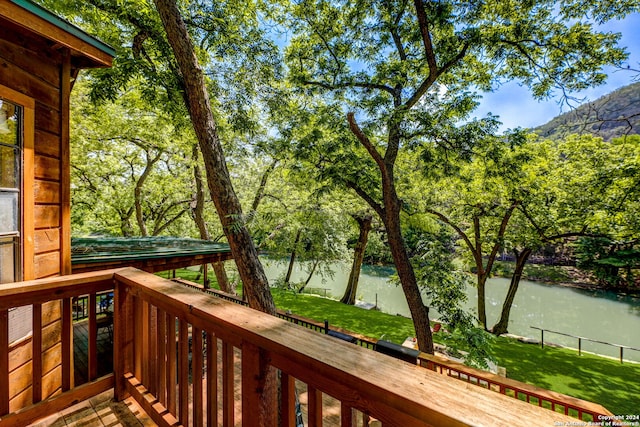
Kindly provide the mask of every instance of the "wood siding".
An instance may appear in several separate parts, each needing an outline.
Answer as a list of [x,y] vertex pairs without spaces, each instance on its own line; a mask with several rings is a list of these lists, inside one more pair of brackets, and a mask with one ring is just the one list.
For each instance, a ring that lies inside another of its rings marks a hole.
[[68,123],[64,122],[68,115],[68,93],[62,94],[62,88],[69,90],[70,70],[70,56],[66,49],[52,49],[49,42],[42,38],[24,31],[20,27],[9,22],[3,22],[0,26],[0,84],[21,93],[35,101],[34,113],[35,117],[33,152],[32,177],[25,176],[25,181],[31,180],[33,187],[29,199],[33,200],[32,206],[24,205],[22,210],[33,215],[33,230],[23,230],[23,236],[30,239],[33,249],[32,259],[24,259],[24,265],[33,265],[33,277],[24,277],[30,279],[57,275],[70,271],[70,261],[65,253],[69,251],[70,242],[62,241],[70,232],[62,229],[69,202],[62,189],[70,183],[65,179],[68,174]]
[[[0,18],[0,84],[3,88],[2,95],[25,108],[24,127],[21,199],[22,197],[22,276],[27,280],[61,275],[70,272],[70,231],[67,217],[70,207],[68,194],[69,182],[68,117],[70,81],[70,55],[66,48],[53,49],[50,42]],[[14,411],[59,393],[62,388],[61,344],[62,340],[61,301],[55,301],[45,305],[40,312],[41,321],[33,323],[34,333],[13,345],[9,357],[10,401],[9,410]],[[42,355],[33,358],[33,340],[37,340]],[[38,379],[34,385],[32,378]]]

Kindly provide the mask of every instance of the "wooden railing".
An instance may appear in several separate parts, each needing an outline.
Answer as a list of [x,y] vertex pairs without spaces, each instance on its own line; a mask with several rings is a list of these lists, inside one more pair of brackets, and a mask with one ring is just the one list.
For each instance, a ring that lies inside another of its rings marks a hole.
[[[227,426],[296,425],[298,403],[302,402],[306,426],[332,425],[359,426],[371,417],[380,420],[384,426],[542,425],[569,424],[574,419],[477,387],[472,387],[439,374],[304,328],[291,323],[133,269],[78,275],[11,285],[0,291],[0,314],[14,306],[58,300],[63,307],[62,330],[71,330],[71,297],[114,289],[114,374],[80,387],[73,387],[70,358],[63,349],[60,358],[66,384],[59,395],[0,417],[0,426],[27,425],[36,415],[43,416],[114,385],[117,399],[132,395],[158,425],[200,426],[221,424]],[[3,357],[0,373],[2,413],[8,413],[8,357]],[[63,347],[70,348],[71,332],[62,332]],[[7,348],[6,332],[0,338],[1,351]],[[7,323],[0,319],[4,332]],[[34,368],[33,381],[38,381]]]
[[[601,419],[610,419],[601,417],[609,417],[614,415],[601,405],[544,389],[494,374],[490,372],[473,368],[446,358],[416,352],[415,362],[434,371],[493,391],[514,398],[554,411],[561,411],[565,414],[587,422],[596,422]],[[278,316],[288,321],[318,332],[327,334],[330,330],[327,324],[323,324],[279,311]],[[247,305],[242,299],[214,289],[205,289],[196,283],[181,279],[173,279],[177,282],[198,290],[203,291],[235,303]],[[350,334],[346,336],[354,338],[356,344],[369,349],[376,349],[376,342],[364,337],[356,336],[350,331],[339,331]]]
[[[114,288],[114,271],[99,272],[10,284],[3,284],[0,288],[0,425],[19,426],[27,425],[34,420],[43,416],[43,408],[52,413],[73,403],[84,400],[113,387],[114,383],[113,374],[98,378],[97,333],[97,294]],[[74,388],[72,300],[88,294],[88,330],[87,357],[89,382]],[[10,309],[31,306],[32,333],[13,343],[9,343]]]
[[[317,322],[311,319],[300,316],[287,311],[278,310],[276,315],[280,318],[290,322],[318,332],[331,335],[332,332],[336,332],[341,335],[348,336],[348,341],[363,347],[371,349],[375,349],[377,343],[367,337],[339,328],[331,327],[326,319],[323,323]],[[248,306],[248,303],[238,296],[228,294],[219,290],[210,288],[205,288],[197,283],[183,279],[177,278],[170,280],[179,283],[192,288],[241,305]],[[340,336],[336,334],[333,337]]]
[[601,405],[586,401],[566,395],[543,389],[481,370],[475,369],[465,365],[445,358],[424,353],[420,353],[419,359],[421,365],[434,371],[498,393],[522,400],[535,405],[549,409],[555,412],[560,411],[565,414],[587,422],[598,422],[603,419],[608,420],[613,414]]

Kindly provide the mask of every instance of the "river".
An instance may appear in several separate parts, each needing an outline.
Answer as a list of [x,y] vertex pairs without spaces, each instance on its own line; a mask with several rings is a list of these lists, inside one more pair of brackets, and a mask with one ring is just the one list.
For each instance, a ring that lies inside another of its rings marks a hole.
[[[640,298],[606,291],[580,289],[527,281],[522,280],[511,311],[509,333],[540,340],[540,331],[530,327],[536,327],[614,344],[623,345],[640,349]],[[382,312],[409,316],[408,306],[401,289],[389,279],[396,271],[391,267],[364,266],[360,278],[356,299],[376,304]],[[308,287],[338,300],[343,294],[349,274],[350,265],[335,263],[333,278],[314,275]],[[492,326],[499,318],[503,300],[510,280],[503,278],[491,278],[487,284],[487,325]],[[583,341],[582,350],[619,358],[619,348]],[[287,263],[263,259],[267,275],[272,283],[286,271]],[[578,339],[545,332],[545,341],[578,348]],[[470,286],[467,291],[469,298],[465,308],[476,314],[477,300],[475,287]],[[292,279],[293,283],[305,280],[307,275],[303,265],[296,263]],[[624,350],[624,359],[640,361],[640,351]]]

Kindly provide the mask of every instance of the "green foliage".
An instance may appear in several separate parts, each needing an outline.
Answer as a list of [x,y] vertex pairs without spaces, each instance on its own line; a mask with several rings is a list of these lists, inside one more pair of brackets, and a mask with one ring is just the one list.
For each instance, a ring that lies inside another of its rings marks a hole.
[[191,133],[175,128],[170,117],[163,111],[147,103],[137,88],[132,87],[116,101],[94,106],[88,99],[86,82],[81,80],[76,83],[71,117],[72,187],[72,226],[75,234],[140,235],[151,235],[166,234],[193,237],[193,227],[188,220],[192,190],[190,152],[193,143]]
[[476,327],[476,319],[470,314],[460,308],[467,299],[465,290],[469,283],[467,276],[455,262],[455,250],[453,246],[454,239],[450,232],[442,225],[434,232],[423,232],[414,237],[419,241],[415,244],[417,255],[412,258],[419,284],[425,292],[429,307],[437,311],[439,316],[438,321],[443,323],[447,331],[442,337],[443,342],[447,345],[447,351],[457,357],[463,357],[466,363],[472,366],[487,368],[487,362],[493,360],[490,350],[492,337],[481,328]]
[[592,270],[601,285],[616,288],[636,288],[637,284],[634,276],[634,272],[640,265],[640,248],[637,241],[625,242],[617,242],[605,237],[582,237],[575,244],[575,253],[578,267],[587,270]]

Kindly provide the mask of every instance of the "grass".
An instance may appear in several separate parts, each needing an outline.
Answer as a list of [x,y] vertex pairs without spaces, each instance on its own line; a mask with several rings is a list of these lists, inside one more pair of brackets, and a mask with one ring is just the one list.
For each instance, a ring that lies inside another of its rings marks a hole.
[[[494,356],[500,366],[507,367],[507,377],[543,388],[601,404],[615,414],[620,415],[638,414],[640,403],[640,364],[627,363],[623,364],[616,360],[588,354],[578,355],[578,351],[547,346],[543,349],[538,345],[522,343],[509,338],[497,338],[492,348]],[[371,310],[365,310],[313,295],[301,294],[272,288],[272,294],[278,308],[321,322],[328,320],[331,325],[355,332],[368,337],[402,343],[406,337],[415,335],[413,325],[410,319]],[[195,277],[195,272],[179,270],[179,276],[192,281]]]

